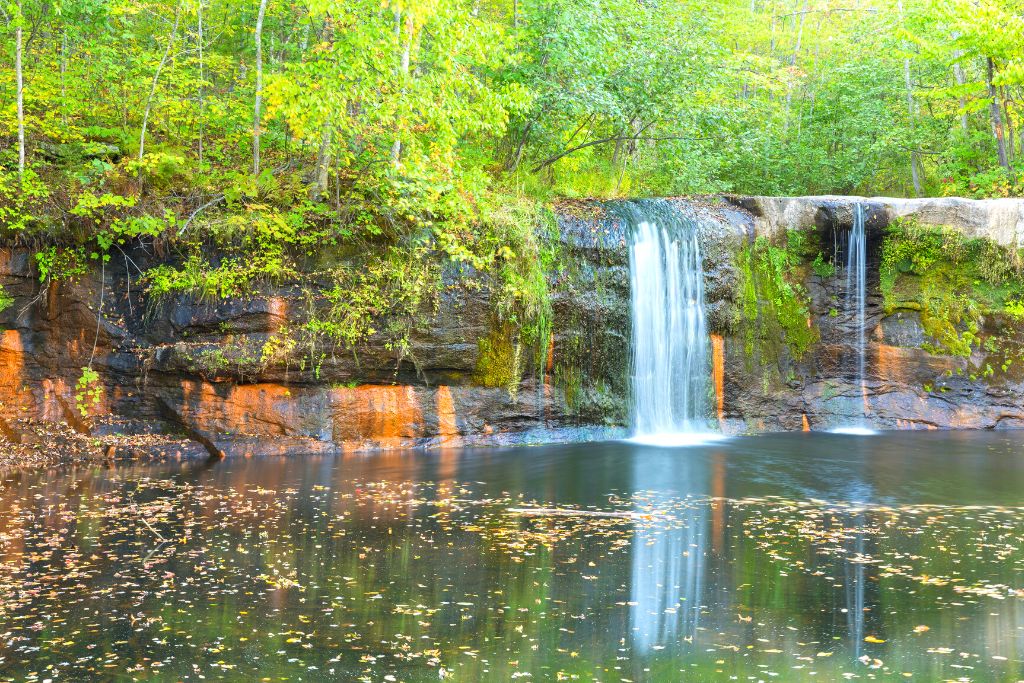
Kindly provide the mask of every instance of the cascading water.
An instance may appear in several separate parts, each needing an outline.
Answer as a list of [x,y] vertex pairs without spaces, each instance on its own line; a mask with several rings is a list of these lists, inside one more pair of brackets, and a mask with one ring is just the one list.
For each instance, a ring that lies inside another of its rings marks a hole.
[[843,300],[844,316],[855,329],[855,377],[858,393],[857,406],[861,417],[858,424],[833,430],[841,433],[869,434],[874,432],[865,425],[865,356],[866,352],[865,321],[866,288],[867,274],[867,244],[865,227],[866,217],[866,208],[862,203],[856,203],[853,208],[853,223],[846,240],[846,288]]
[[865,207],[858,202],[854,207],[854,220],[848,243],[846,273],[846,309],[853,314],[856,330],[856,343],[857,381],[858,387],[864,387],[865,348],[865,310],[866,288],[866,248],[865,225]]
[[705,321],[702,261],[696,223],[684,217],[675,207],[664,201],[630,202],[622,208],[630,229],[630,263],[632,323],[633,440],[660,445],[682,445],[701,442],[719,436],[708,432],[709,384],[708,337]]

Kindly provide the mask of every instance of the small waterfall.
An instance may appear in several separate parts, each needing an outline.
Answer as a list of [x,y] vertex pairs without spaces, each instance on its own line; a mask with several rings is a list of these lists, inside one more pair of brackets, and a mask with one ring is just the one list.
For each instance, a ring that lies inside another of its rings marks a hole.
[[853,224],[846,240],[846,287],[843,300],[844,317],[855,327],[855,379],[858,392],[857,409],[861,417],[857,425],[840,428],[834,431],[848,433],[874,433],[865,425],[866,411],[865,358],[866,353],[865,316],[867,269],[867,243],[865,227],[866,217],[866,207],[859,202],[853,205]]
[[708,428],[709,392],[709,338],[705,323],[702,259],[696,224],[666,201],[629,202],[622,210],[630,229],[630,276],[631,280],[633,429],[635,439],[663,445],[679,445],[706,440]]
[[866,289],[866,247],[865,224],[865,206],[857,202],[854,206],[854,218],[847,249],[846,280],[846,309],[853,319],[856,327],[856,342],[857,383],[863,393],[865,370],[865,311]]

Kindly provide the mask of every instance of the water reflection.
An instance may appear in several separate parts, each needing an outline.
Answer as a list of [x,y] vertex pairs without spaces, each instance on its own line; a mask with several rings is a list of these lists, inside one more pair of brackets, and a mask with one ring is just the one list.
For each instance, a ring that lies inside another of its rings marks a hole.
[[[865,557],[866,549],[864,534],[856,530],[845,542],[848,560],[843,563],[845,584],[844,591],[846,605],[845,610],[849,635],[850,647],[858,660],[862,655],[862,649],[864,638],[866,576],[865,565],[861,560]],[[863,516],[858,514],[853,521],[853,528],[860,529],[863,525]]]
[[[634,646],[641,652],[679,642],[692,642],[700,619],[707,551],[709,506],[702,504],[683,507],[678,520],[666,530],[638,524],[632,543],[630,618]],[[678,497],[662,488],[668,482],[685,490],[692,496],[699,496],[708,489],[708,472],[705,460],[658,454],[651,458],[633,460],[633,485],[635,490],[652,491],[649,497],[640,500],[635,508],[636,514],[645,515],[651,508],[672,509]]]
[[[280,460],[275,459],[17,474],[0,485],[0,679],[107,680],[252,680],[263,677],[311,680],[438,680],[442,668],[456,680],[558,680],[559,674],[586,680],[717,680],[731,676],[786,680],[841,680],[846,677],[1017,680],[1024,675],[1024,519],[1024,435],[882,435],[872,442],[822,435],[735,439],[710,448],[675,451],[616,443],[517,449]],[[570,514],[517,514],[532,505]],[[619,516],[573,516],[581,510]]]

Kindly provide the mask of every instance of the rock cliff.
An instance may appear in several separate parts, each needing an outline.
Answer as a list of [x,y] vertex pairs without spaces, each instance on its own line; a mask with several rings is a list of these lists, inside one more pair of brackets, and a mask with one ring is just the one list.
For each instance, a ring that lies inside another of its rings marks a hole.
[[[413,446],[444,447],[621,435],[628,425],[630,312],[627,233],[612,204],[585,202],[559,207],[553,239],[556,258],[547,275],[553,314],[546,344],[524,349],[494,313],[488,281],[469,270],[446,266],[442,294],[409,335],[407,348],[396,350],[382,336],[353,347],[307,348],[293,338],[295,323],[309,314],[308,283],[269,285],[247,299],[202,301],[188,295],[153,301],[139,284],[139,272],[162,261],[139,247],[78,278],[41,287],[29,248],[0,250],[0,282],[15,301],[0,314],[0,412],[7,420],[20,415],[70,422],[83,430],[131,433],[170,432],[187,435],[208,450],[241,453],[330,452]],[[672,201],[698,225],[702,240],[715,395],[708,400],[726,432],[831,428],[862,414],[877,428],[1000,428],[1024,426],[1024,300],[1019,252],[1024,245],[1024,202],[1017,200],[713,197]],[[866,205],[868,220],[867,376],[862,385],[850,371],[853,331],[836,306],[844,287],[842,243],[858,201]],[[104,390],[90,420],[79,418],[74,387],[90,358]]]

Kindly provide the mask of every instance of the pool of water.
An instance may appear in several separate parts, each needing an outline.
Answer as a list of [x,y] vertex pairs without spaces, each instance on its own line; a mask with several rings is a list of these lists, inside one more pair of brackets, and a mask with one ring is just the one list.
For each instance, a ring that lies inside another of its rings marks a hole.
[[1024,433],[799,434],[738,438],[691,448],[658,448],[626,442],[296,459],[249,459],[12,474],[0,483],[0,680],[535,681],[819,680],[876,679],[1015,681],[1024,678]]

